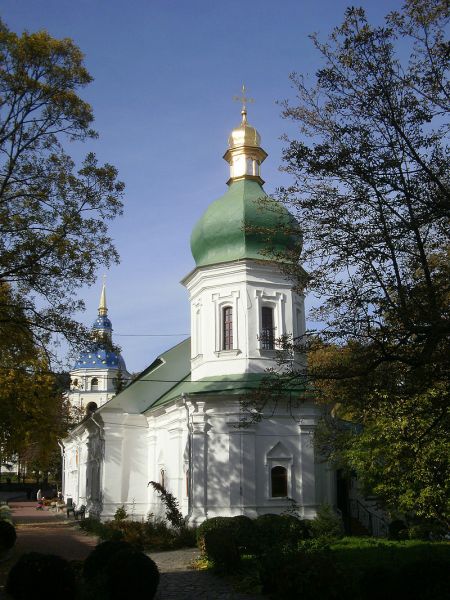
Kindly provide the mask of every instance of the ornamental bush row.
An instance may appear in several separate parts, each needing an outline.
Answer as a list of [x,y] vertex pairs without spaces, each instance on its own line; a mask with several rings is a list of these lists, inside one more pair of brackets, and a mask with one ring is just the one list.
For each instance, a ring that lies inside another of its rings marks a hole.
[[143,598],[151,600],[156,593],[159,581],[159,573],[156,565],[150,558],[127,543],[110,541],[99,544],[89,556],[78,574],[73,564],[58,556],[39,553],[28,553],[21,556],[8,575],[6,591],[13,600],[24,600],[47,597],[50,587],[54,596],[66,600],[128,600],[128,598]]
[[149,518],[144,522],[119,519],[103,522],[93,518],[87,518],[79,522],[79,526],[84,530],[90,533],[97,535],[102,541],[123,541],[131,544],[138,549],[155,550],[167,550],[190,546],[195,546],[196,542],[195,528],[186,526],[177,529],[169,526],[166,522],[160,519],[155,519],[149,514]]
[[[286,547],[292,550],[296,549],[299,543],[315,538],[325,538],[329,541],[341,538],[343,534],[342,520],[332,511],[331,507],[321,507],[315,520],[301,520],[294,516],[286,514],[279,515],[273,514],[264,514],[253,520],[246,516],[224,517],[215,517],[207,520],[201,524],[197,530],[197,543],[201,551],[214,561],[229,569],[235,562],[235,545],[240,555],[247,554],[262,556],[271,552],[273,548]],[[220,535],[214,536],[209,535],[213,530],[227,536],[226,544],[229,551],[229,559],[230,565],[226,565],[226,550],[214,541],[220,539]]]

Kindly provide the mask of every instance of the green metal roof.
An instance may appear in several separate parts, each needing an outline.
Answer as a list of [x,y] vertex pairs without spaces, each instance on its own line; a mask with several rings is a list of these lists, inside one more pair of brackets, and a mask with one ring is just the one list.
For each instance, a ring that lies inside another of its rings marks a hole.
[[297,221],[286,208],[268,196],[257,181],[248,178],[232,182],[225,194],[210,205],[194,228],[191,237],[191,250],[197,266],[203,266],[247,258],[263,260],[272,259],[267,253],[268,246],[276,253],[288,250],[300,251],[301,235]]
[[[180,397],[183,393],[187,395],[242,395],[258,387],[264,379],[271,377],[266,373],[248,373],[224,376],[212,376],[196,381],[191,381],[190,364],[190,337],[184,341],[162,354],[128,386],[119,394],[98,410],[110,410],[119,409],[132,414],[139,414],[144,413],[151,409],[162,406]],[[304,390],[302,385],[294,382],[284,391],[301,394]]]
[[207,377],[197,381],[192,381],[190,374],[182,381],[172,389],[158,399],[156,403],[152,405],[152,408],[157,406],[164,405],[184,393],[187,395],[210,394],[218,395],[222,394],[231,395],[240,395],[252,389],[255,389],[267,375],[266,373],[248,373],[235,375]]
[[128,413],[139,414],[144,412],[190,374],[190,337],[162,354],[127,387],[104,406],[107,410],[112,409],[121,409]]

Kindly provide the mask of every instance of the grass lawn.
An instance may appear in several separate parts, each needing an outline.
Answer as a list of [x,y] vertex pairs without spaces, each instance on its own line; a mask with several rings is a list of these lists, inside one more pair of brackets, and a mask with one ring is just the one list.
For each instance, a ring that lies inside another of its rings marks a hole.
[[[365,573],[371,570],[384,568],[397,570],[401,567],[421,561],[426,562],[435,559],[448,562],[450,568],[450,542],[429,542],[417,540],[394,541],[367,537],[347,537],[336,542],[331,545],[332,559],[338,570],[350,584],[347,600],[359,599],[358,582]],[[253,556],[244,556],[239,571],[232,574],[225,574],[219,570],[217,573],[225,578],[237,592],[256,593],[261,592],[261,584],[258,571],[258,560]],[[200,568],[214,568],[213,563],[204,559],[203,563]],[[443,596],[439,595],[439,599]]]
[[338,565],[345,570],[362,571],[370,567],[397,567],[418,560],[423,560],[433,558],[444,560],[448,560],[450,566],[450,542],[431,542],[416,540],[394,541],[379,538],[361,537],[346,537],[331,546],[332,551]]

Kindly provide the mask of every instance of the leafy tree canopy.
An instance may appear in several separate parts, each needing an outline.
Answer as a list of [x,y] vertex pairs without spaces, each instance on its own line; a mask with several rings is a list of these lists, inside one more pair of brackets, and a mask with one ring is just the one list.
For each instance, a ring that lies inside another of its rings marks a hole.
[[43,471],[49,470],[55,464],[55,453],[58,460],[59,451],[56,441],[66,433],[68,428],[75,423],[67,398],[63,392],[62,376],[52,373],[45,353],[33,343],[33,337],[28,328],[16,325],[23,322],[24,318],[19,309],[11,301],[7,284],[0,284],[0,366],[0,451],[3,458],[18,458],[21,463],[34,463]]
[[[363,426],[342,428],[340,419],[327,418],[319,445],[324,454],[356,471],[363,484],[377,493],[391,508],[407,509],[448,521],[449,464],[444,440],[449,428],[449,368],[450,300],[449,222],[450,206],[448,133],[449,84],[448,77],[449,43],[444,34],[450,14],[446,0],[407,0],[401,12],[390,13],[381,27],[370,26],[362,9],[348,8],[343,24],[335,29],[325,43],[313,34],[312,41],[324,61],[312,84],[296,73],[290,76],[297,98],[295,103],[284,102],[284,116],[299,125],[299,138],[287,140],[283,167],[293,177],[293,185],[280,191],[280,198],[296,213],[304,234],[303,262],[309,275],[295,266],[288,273],[320,301],[312,316],[324,327],[293,343],[309,350],[309,368],[290,374],[315,388],[315,396],[334,407],[333,415]],[[267,388],[253,399],[260,411],[269,395]]]
[[15,326],[29,331],[34,343],[46,349],[53,333],[62,333],[70,342],[79,339],[80,327],[71,317],[84,304],[74,299],[79,286],[93,283],[96,267],[118,261],[117,253],[108,234],[107,222],[122,212],[121,198],[124,185],[117,180],[117,170],[109,164],[100,165],[92,152],[88,154],[78,169],[62,145],[69,141],[83,142],[95,138],[97,134],[91,128],[93,118],[92,109],[78,94],[92,79],[84,66],[82,53],[70,39],[56,40],[44,31],[16,35],[0,22],[0,282],[10,287],[9,301],[20,310],[14,315],[6,305],[2,317],[9,316]]

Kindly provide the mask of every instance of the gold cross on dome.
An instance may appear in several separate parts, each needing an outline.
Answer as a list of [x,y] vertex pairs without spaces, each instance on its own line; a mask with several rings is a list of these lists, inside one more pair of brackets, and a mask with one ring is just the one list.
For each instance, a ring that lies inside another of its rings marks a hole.
[[246,113],[246,107],[247,103],[253,103],[255,99],[248,97],[247,98],[245,94],[246,90],[245,85],[244,83],[242,86],[242,92],[241,96],[234,96],[233,101],[237,101],[242,103],[242,111]]

